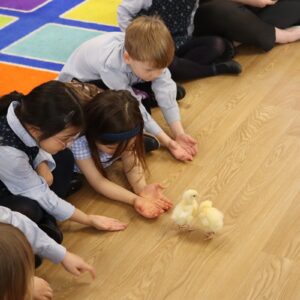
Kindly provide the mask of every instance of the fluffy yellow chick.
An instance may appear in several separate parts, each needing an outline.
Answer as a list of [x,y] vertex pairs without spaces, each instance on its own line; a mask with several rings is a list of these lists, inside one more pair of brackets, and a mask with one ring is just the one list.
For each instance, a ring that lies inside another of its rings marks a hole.
[[193,223],[194,219],[197,215],[199,204],[198,200],[199,196],[197,191],[192,189],[189,189],[183,193],[182,200],[176,205],[174,209],[171,217],[174,222],[180,227],[188,227]]
[[197,220],[197,226],[199,226],[201,230],[205,233],[206,237],[206,239],[210,239],[213,238],[214,234],[221,230],[223,227],[223,222],[224,216],[222,212],[215,208],[213,206],[211,201],[204,201],[202,202],[201,202],[198,209]]

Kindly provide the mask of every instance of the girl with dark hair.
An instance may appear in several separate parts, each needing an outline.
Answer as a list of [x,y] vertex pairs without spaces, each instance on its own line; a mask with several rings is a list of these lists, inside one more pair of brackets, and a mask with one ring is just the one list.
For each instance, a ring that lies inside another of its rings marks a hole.
[[[92,101],[85,105],[85,110],[86,128],[85,135],[77,139],[71,147],[76,163],[76,171],[82,172],[92,187],[98,192],[109,198],[133,205],[137,212],[145,217],[150,218],[158,217],[162,213],[172,207],[171,201],[162,194],[163,187],[159,184],[147,184],[145,179],[144,172],[146,167],[144,158],[143,135],[143,119],[139,109],[139,104],[131,94],[127,91],[116,91],[108,90],[94,97]],[[121,158],[125,174],[134,192],[132,192],[110,181],[106,175],[105,168],[112,164],[117,158]]]
[[[63,83],[56,81],[50,81],[35,88],[27,95],[16,93],[9,94],[0,99],[0,205],[23,214],[33,221],[52,238],[58,243],[62,242],[63,236],[57,225],[56,220],[63,221],[68,219],[103,230],[122,230],[127,226],[117,220],[96,215],[87,215],[62,199],[68,192],[74,164],[74,160],[71,151],[67,148],[81,131],[84,123],[82,108],[74,94]],[[39,166],[46,163],[52,172],[53,176],[53,182],[50,189],[46,181],[39,172]]]

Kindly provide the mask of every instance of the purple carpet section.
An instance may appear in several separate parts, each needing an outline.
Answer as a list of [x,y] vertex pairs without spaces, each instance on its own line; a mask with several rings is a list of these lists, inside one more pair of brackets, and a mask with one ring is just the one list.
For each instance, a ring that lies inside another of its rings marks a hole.
[[11,9],[26,11],[30,11],[43,4],[46,2],[50,1],[48,0],[13,0],[15,1],[9,0],[0,0],[0,7],[4,8]]

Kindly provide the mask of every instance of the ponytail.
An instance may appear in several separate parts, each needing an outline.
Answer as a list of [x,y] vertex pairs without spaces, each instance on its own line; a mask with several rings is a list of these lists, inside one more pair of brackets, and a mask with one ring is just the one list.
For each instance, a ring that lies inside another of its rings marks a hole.
[[16,91],[14,91],[10,93],[1,97],[0,100],[0,115],[6,115],[8,108],[11,103],[11,102],[16,101],[21,102],[22,97],[24,97],[24,95],[23,94]]

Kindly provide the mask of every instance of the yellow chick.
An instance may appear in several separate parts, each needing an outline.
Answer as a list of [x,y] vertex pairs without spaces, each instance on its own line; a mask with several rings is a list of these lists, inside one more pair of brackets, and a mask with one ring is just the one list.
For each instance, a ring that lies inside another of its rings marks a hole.
[[174,222],[180,227],[188,227],[192,224],[194,219],[197,215],[199,204],[198,200],[199,196],[198,192],[196,190],[190,189],[183,193],[182,200],[176,205],[174,209],[171,217]]
[[210,239],[219,231],[223,228],[223,222],[224,216],[222,212],[215,208],[213,206],[211,201],[205,201],[201,202],[198,209],[197,220],[197,224],[200,228],[205,234],[206,235],[206,239]]

